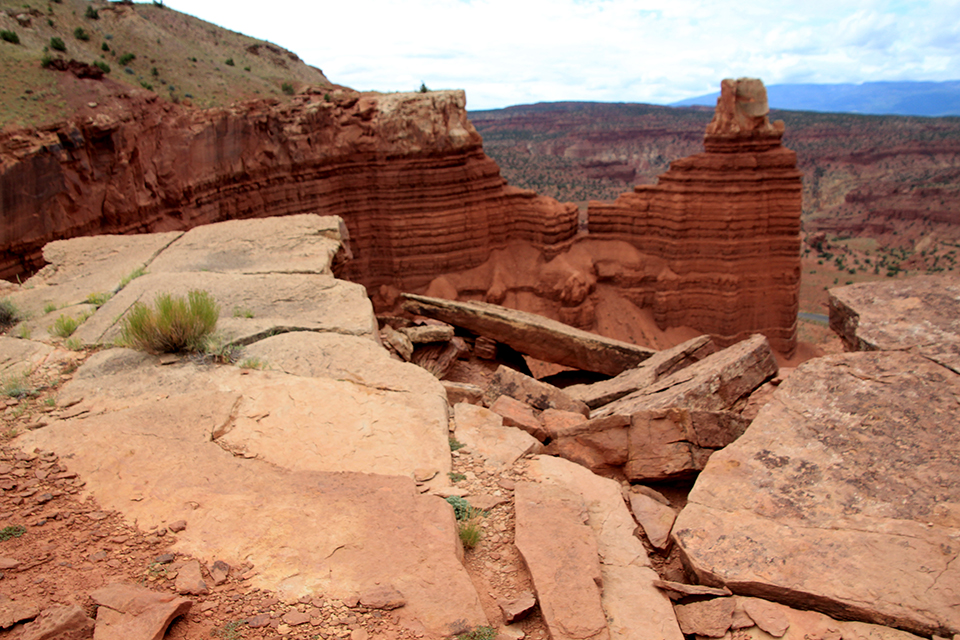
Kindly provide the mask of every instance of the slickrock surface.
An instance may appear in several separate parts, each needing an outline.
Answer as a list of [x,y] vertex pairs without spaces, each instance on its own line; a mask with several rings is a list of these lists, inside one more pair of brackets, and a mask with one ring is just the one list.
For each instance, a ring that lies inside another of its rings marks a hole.
[[10,277],[30,265],[38,266],[41,247],[52,239],[98,233],[125,233],[182,230],[213,222],[320,211],[342,217],[350,231],[355,260],[348,267],[350,278],[374,288],[387,283],[427,281],[438,273],[472,267],[486,260],[492,247],[503,246],[509,237],[548,245],[570,238],[577,231],[577,207],[507,186],[496,164],[482,152],[482,140],[467,118],[463,91],[377,95],[336,89],[325,95],[299,95],[290,102],[252,101],[223,109],[197,110],[151,98],[133,96],[123,117],[78,118],[41,130],[26,130],[4,139],[0,152],[0,182],[3,192],[17,195],[4,199],[0,235],[0,275]]
[[949,636],[960,631],[960,615],[956,607],[960,586],[956,532],[960,524],[955,507],[960,501],[955,474],[960,466],[957,429],[960,424],[960,375],[920,355],[902,352],[866,352],[826,357],[807,362],[787,378],[742,437],[709,459],[674,527],[674,537],[702,583],[727,585],[736,593],[756,595],[845,617],[902,628],[926,635],[933,633]]
[[[550,487],[563,488],[582,499],[587,523],[595,536],[600,559],[600,572],[602,579],[602,605],[607,618],[609,637],[614,640],[681,640],[682,636],[669,600],[654,585],[658,578],[640,541],[634,534],[635,524],[624,502],[617,482],[598,476],[581,466],[562,459],[538,455],[528,463],[528,476]],[[520,513],[518,497],[518,533]]]
[[610,635],[601,601],[602,578],[599,565],[597,543],[592,530],[586,525],[587,515],[582,499],[576,494],[560,486],[525,482],[517,484],[515,493],[516,515],[516,544],[532,576],[540,607],[553,640],[609,640]]
[[647,287],[627,284],[635,298],[650,294],[655,320],[662,327],[685,325],[712,335],[723,344],[731,344],[753,333],[765,333],[776,350],[790,357],[796,346],[796,320],[799,301],[800,255],[801,178],[795,153],[781,146],[783,123],[769,124],[766,92],[760,80],[724,80],[714,119],[706,130],[705,152],[675,161],[655,186],[639,186],[610,203],[590,201],[588,212],[590,237],[618,239],[632,243],[638,250],[664,260],[665,267]]
[[459,302],[410,294],[404,294],[404,308],[409,312],[435,318],[507,344],[522,353],[547,361],[579,369],[614,375],[634,366],[653,355],[653,350],[606,338],[536,315],[503,307],[499,305],[473,301]]
[[830,326],[841,338],[848,350],[909,350],[914,351],[960,373],[960,279],[953,276],[921,276],[887,282],[847,286],[830,290]]

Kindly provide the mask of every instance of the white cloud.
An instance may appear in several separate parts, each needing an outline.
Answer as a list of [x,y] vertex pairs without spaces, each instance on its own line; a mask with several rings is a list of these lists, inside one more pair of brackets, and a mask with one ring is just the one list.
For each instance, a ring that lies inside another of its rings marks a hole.
[[716,90],[723,77],[756,76],[771,84],[785,82],[855,82],[890,79],[956,80],[960,63],[960,4],[954,0],[907,1],[889,0],[790,0],[779,3],[746,3],[727,0],[416,0],[369,0],[363,3],[308,3],[278,0],[266,5],[245,0],[167,0],[168,6],[293,50],[308,63],[321,68],[332,81],[359,89],[390,91],[416,89],[422,81],[432,88],[465,88],[472,109],[492,108],[528,102],[566,100],[668,102]]

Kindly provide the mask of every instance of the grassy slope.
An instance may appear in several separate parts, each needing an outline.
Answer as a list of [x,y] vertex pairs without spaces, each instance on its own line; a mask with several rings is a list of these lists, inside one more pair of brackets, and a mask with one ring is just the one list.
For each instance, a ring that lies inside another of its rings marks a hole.
[[[109,64],[111,71],[96,93],[102,98],[104,92],[116,95],[147,84],[163,99],[183,101],[200,107],[225,106],[240,100],[269,97],[284,99],[284,82],[298,89],[305,85],[330,86],[321,71],[305,64],[294,55],[278,47],[152,3],[128,5],[82,0],[0,0],[0,29],[14,31],[20,39],[20,45],[0,41],[0,126],[34,126],[65,118],[75,110],[77,100],[87,100],[76,83],[62,77],[68,74],[41,69],[40,61],[45,54],[90,63],[100,60]],[[66,53],[49,50],[50,38],[59,36],[66,45]],[[79,26],[90,36],[88,41],[77,39],[73,33]],[[118,61],[127,52],[137,56],[123,68]],[[87,6],[96,8],[100,16],[96,20],[86,17]],[[16,15],[29,15],[30,27],[19,25]],[[260,44],[256,55],[249,48]],[[232,57],[233,67],[225,63]],[[101,49],[105,42],[110,50]]]

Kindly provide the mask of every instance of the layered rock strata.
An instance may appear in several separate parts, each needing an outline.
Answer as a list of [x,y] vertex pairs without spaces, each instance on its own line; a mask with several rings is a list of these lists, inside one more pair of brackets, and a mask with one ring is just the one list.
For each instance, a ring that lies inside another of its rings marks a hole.
[[759,331],[767,336],[775,350],[790,356],[795,350],[800,270],[801,175],[797,168],[796,154],[782,146],[783,123],[769,123],[765,88],[759,80],[723,80],[721,96],[705,137],[705,152],[673,162],[655,186],[639,186],[610,203],[590,201],[587,221],[591,236],[625,240],[644,253],[667,261],[653,283],[637,286],[628,282],[619,283],[639,307],[651,307],[660,327],[689,326],[712,335],[722,344],[730,344]]
[[404,289],[444,272],[475,267],[511,237],[543,245],[563,241],[576,233],[577,209],[506,185],[496,164],[483,153],[481,138],[466,118],[464,93],[460,91],[380,95],[335,90],[331,94],[299,96],[286,105],[271,101],[246,102],[228,109],[193,110],[152,98],[132,97],[124,117],[99,116],[54,124],[43,129],[12,132],[0,136],[0,184],[3,224],[0,228],[0,277],[10,277],[42,266],[40,250],[48,241],[75,236],[182,230],[217,221],[319,211],[345,219],[355,256],[343,274],[372,288],[387,283]]

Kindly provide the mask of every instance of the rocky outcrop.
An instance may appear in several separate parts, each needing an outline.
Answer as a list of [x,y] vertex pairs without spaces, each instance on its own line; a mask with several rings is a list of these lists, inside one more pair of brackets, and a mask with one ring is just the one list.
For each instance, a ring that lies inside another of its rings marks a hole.
[[960,373],[960,280],[951,276],[928,276],[882,283],[867,283],[831,289],[829,298],[830,326],[842,339],[846,348],[852,351],[885,350],[912,350]]
[[948,637],[960,631],[960,618],[955,605],[960,586],[956,541],[958,490],[955,480],[960,461],[957,432],[960,421],[960,375],[917,354],[898,352],[866,352],[818,358],[801,366],[786,379],[743,436],[711,457],[675,524],[673,535],[701,583],[728,586],[734,593],[762,597],[840,617],[893,626],[924,635],[936,634]]
[[782,146],[783,123],[769,123],[765,89],[759,80],[724,80],[714,119],[707,128],[704,153],[674,161],[655,186],[640,186],[611,203],[590,201],[587,221],[592,236],[628,241],[641,251],[666,262],[653,283],[638,286],[629,282],[618,283],[633,299],[646,301],[660,327],[685,325],[713,335],[721,344],[730,344],[758,331],[768,337],[774,349],[788,356],[795,350],[800,270],[801,175],[796,166],[796,154]]
[[31,130],[6,133],[0,138],[0,184],[3,194],[0,233],[0,276],[10,277],[41,266],[40,248],[53,239],[106,233],[123,234],[187,229],[222,220],[316,212],[342,216],[350,232],[354,254],[345,274],[370,287],[388,284],[405,288],[441,273],[476,266],[510,238],[548,245],[571,237],[577,229],[576,208],[506,185],[496,164],[483,153],[481,139],[467,119],[462,91],[380,95],[338,90],[324,95],[303,95],[284,105],[271,100],[243,103],[227,109],[195,110],[136,94],[122,118],[102,114]]

